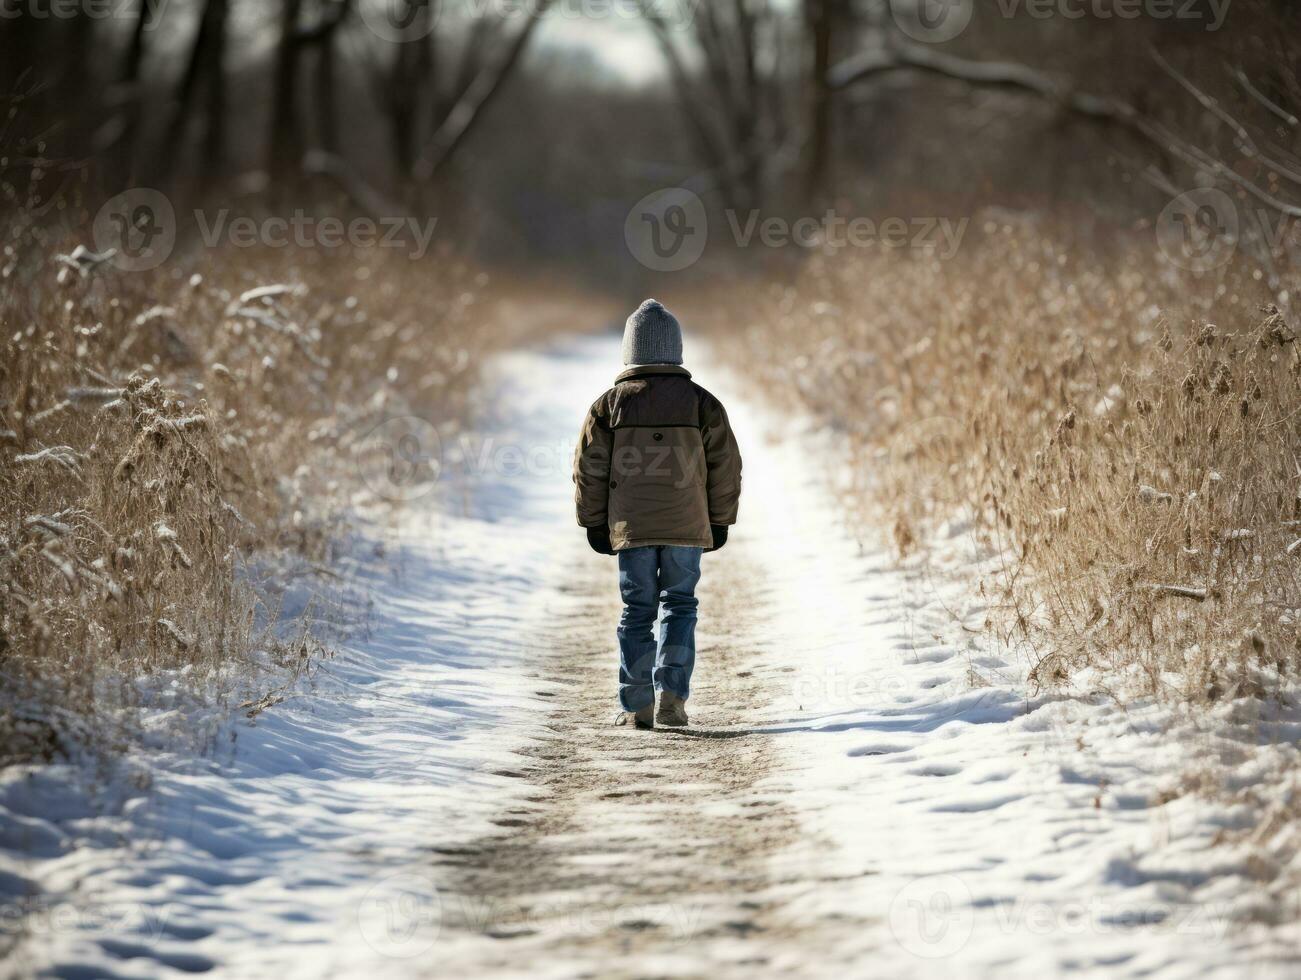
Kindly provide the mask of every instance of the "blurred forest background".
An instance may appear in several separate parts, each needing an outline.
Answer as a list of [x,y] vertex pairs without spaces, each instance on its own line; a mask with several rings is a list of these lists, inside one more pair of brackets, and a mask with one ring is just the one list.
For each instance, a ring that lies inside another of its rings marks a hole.
[[[1214,181],[1276,216],[1297,214],[1298,11],[1285,0],[1096,0],[1060,0],[675,0],[85,0],[6,0],[0,28],[0,88],[9,106],[1,150],[6,203],[75,226],[110,196],[130,187],[156,187],[180,205],[278,213],[300,206],[329,213],[439,215],[441,241],[491,261],[556,265],[593,282],[627,282],[644,272],[623,252],[622,221],[631,203],[655,188],[685,185],[712,207],[791,214],[830,204],[852,214],[960,215],[989,205],[1057,220],[1073,237],[1154,218],[1173,193]],[[927,44],[926,18],[959,18],[965,29]]]

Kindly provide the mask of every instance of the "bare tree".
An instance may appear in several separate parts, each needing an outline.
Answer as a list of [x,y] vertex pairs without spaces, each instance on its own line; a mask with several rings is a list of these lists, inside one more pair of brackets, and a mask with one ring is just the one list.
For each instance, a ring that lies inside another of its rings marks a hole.
[[139,126],[143,110],[142,73],[149,31],[158,25],[151,23],[151,6],[148,0],[138,0],[130,39],[124,52],[113,97],[116,111],[101,134],[98,148],[111,154],[113,158],[114,181],[122,186],[128,186],[133,178]]
[[0,32],[0,96],[9,97],[16,95],[21,87],[29,81],[30,67],[34,62],[33,53],[38,50],[37,44],[40,25],[33,17],[19,16],[5,22],[4,27]]
[[[458,77],[457,95],[439,107],[439,122],[423,147],[414,169],[414,176],[419,181],[428,181],[449,161],[477,124],[483,119],[490,104],[498,97],[506,82],[512,75],[536,27],[550,5],[551,0],[539,0],[513,34],[505,38],[497,54],[486,53],[481,59],[470,59],[475,45],[468,46]],[[508,34],[510,28],[503,28],[501,33]]]
[[[339,32],[331,28],[316,46],[315,85],[316,134],[318,148],[333,154],[338,152],[338,89],[339,53],[337,40]],[[341,0],[337,27],[346,17],[350,0]]]
[[1200,51],[1184,58],[1181,66],[1155,42],[1147,48],[1147,71],[1133,97],[1120,97],[1084,89],[1066,72],[1043,71],[1015,61],[971,59],[896,38],[835,63],[825,74],[829,90],[838,92],[892,75],[932,76],[980,89],[998,89],[1027,96],[1052,106],[1060,116],[1080,119],[1125,140],[1140,157],[1128,160],[1139,177],[1171,198],[1195,187],[1217,186],[1238,202],[1238,238],[1265,270],[1272,286],[1282,282],[1275,265],[1288,246],[1281,233],[1285,221],[1301,218],[1301,87],[1297,80],[1301,61],[1301,45],[1296,44],[1298,11],[1266,0],[1258,0],[1254,10],[1260,19],[1244,43],[1222,42],[1213,60]]
[[[225,154],[225,89],[224,64],[229,6],[228,0],[206,0],[179,87],[171,108],[170,119],[165,131],[166,154],[157,154],[158,168],[183,159],[186,137],[195,118],[202,119],[204,128],[200,164],[202,182],[207,183],[221,172]],[[200,90],[207,94],[204,113],[195,113],[194,109]],[[138,78],[139,65],[134,66]]]
[[302,24],[303,0],[282,0],[280,30],[273,71],[273,104],[268,142],[269,152],[268,167],[274,186],[282,187],[297,174],[301,166],[304,142],[302,128],[302,117],[298,87],[302,54],[305,50],[326,45],[347,15],[350,0],[321,0],[313,24]]
[[832,131],[833,91],[828,77],[832,60],[832,41],[836,27],[842,24],[841,0],[804,0],[804,16],[811,49],[812,70],[809,85],[810,91],[808,156],[805,177],[805,197],[810,201],[829,191],[832,161]]
[[478,16],[470,25],[458,56],[448,47],[431,27],[440,14],[438,0],[407,0],[402,20],[419,39],[397,44],[390,59],[372,58],[369,71],[376,98],[386,116],[393,157],[400,181],[412,187],[429,183],[457,153],[515,71],[533,33],[552,1],[538,0],[522,13]]
[[[938,75],[973,86],[1001,88],[1024,93],[1050,102],[1060,110],[1129,133],[1170,159],[1184,164],[1201,175],[1236,186],[1270,208],[1290,216],[1301,216],[1301,206],[1292,204],[1247,177],[1227,161],[1130,102],[1077,89],[1072,82],[1017,63],[967,60],[920,45],[895,43],[888,47],[851,57],[833,67],[827,76],[833,91],[891,73],[910,71]],[[1196,99],[1202,107],[1232,133],[1239,154],[1284,178],[1287,183],[1301,185],[1301,165],[1292,157],[1276,159],[1263,151],[1244,126],[1176,69],[1155,49],[1151,50],[1151,61]],[[1240,67],[1230,67],[1227,71],[1241,81],[1247,78]],[[1274,112],[1293,119],[1292,114],[1269,102]]]
[[[791,152],[781,99],[774,96],[782,83],[780,61],[782,19],[765,0],[719,0],[695,5],[689,28],[668,18],[657,4],[642,1],[641,11],[663,55],[696,153],[707,168],[705,183],[718,191],[729,208],[750,207],[762,199],[774,173],[785,167]],[[699,71],[692,70],[685,41],[701,64]]]

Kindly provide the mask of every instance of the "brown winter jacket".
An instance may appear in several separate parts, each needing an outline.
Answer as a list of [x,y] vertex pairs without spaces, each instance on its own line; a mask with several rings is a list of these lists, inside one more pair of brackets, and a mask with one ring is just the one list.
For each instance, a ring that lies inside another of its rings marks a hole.
[[609,525],[611,545],[615,551],[650,545],[676,545],[709,548],[713,542],[710,524],[729,525],[736,523],[741,485],[742,458],[722,403],[692,380],[688,370],[674,364],[631,367],[616,377],[616,384],[593,403],[585,419],[575,454],[574,475],[578,524],[587,528]]

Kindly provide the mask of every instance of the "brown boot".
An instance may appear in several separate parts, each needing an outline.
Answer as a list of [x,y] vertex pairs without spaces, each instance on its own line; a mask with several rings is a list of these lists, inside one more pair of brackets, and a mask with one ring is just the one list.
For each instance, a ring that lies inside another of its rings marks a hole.
[[654,730],[654,719],[655,705],[653,703],[634,712],[620,711],[615,720],[615,725],[620,726],[632,725],[639,729]]
[[671,691],[663,690],[660,694],[659,706],[655,721],[659,724],[670,727],[681,727],[688,725],[688,718],[685,708],[685,701]]

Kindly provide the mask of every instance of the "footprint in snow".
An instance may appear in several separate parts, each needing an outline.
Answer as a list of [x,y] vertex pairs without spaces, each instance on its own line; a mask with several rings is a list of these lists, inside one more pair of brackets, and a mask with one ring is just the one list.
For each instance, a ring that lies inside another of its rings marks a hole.
[[946,777],[958,774],[962,771],[961,767],[946,765],[930,765],[924,767],[907,771],[909,775],[924,777]]
[[851,757],[870,756],[879,756],[909,751],[908,747],[904,746],[890,745],[871,745],[858,747],[848,751],[847,755]]

